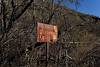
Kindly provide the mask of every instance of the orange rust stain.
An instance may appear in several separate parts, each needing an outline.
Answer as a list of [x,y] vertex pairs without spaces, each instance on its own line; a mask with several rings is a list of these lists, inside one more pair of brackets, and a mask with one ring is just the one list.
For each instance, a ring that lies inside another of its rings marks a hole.
[[52,43],[57,41],[57,37],[58,35],[57,32],[58,34],[57,26],[47,24],[39,23],[38,22],[37,29],[37,42],[51,42]]

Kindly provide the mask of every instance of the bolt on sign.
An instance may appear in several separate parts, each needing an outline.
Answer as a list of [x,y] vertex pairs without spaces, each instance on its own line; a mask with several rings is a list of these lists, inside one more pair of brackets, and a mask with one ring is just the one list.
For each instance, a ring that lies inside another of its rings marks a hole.
[[42,23],[38,23],[37,26],[37,42],[56,42],[57,41],[58,31],[57,26],[46,24]]

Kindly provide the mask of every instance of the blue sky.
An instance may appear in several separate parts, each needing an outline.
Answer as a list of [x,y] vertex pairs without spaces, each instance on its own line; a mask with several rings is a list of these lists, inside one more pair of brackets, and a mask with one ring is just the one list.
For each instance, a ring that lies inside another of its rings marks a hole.
[[87,14],[92,15],[99,17],[100,17],[100,0],[78,0],[81,1],[80,4],[80,5],[77,10],[76,9],[75,5],[73,4],[69,4],[71,3],[65,2],[68,0],[65,0],[64,3],[65,7],[66,6],[79,12]]

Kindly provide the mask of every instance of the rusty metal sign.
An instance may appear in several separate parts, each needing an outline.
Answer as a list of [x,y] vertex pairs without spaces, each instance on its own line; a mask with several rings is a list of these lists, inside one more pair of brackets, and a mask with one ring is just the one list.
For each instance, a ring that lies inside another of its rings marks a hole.
[[57,40],[58,31],[57,26],[46,24],[42,23],[38,23],[37,26],[37,42],[56,42]]

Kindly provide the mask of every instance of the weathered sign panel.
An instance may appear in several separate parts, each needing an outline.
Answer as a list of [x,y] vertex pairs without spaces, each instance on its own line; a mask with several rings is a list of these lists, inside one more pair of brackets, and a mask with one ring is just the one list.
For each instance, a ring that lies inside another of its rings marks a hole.
[[57,26],[46,24],[42,23],[38,23],[37,26],[37,42],[56,42],[57,40],[57,34],[58,36],[57,32],[58,34]]

